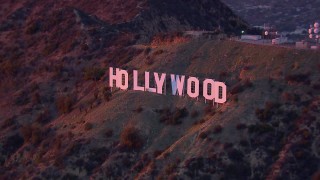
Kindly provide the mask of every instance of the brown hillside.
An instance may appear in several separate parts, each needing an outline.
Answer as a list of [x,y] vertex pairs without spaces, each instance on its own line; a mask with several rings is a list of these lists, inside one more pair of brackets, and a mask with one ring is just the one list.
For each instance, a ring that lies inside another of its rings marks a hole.
[[[270,47],[258,46],[229,41],[205,40],[192,40],[181,44],[155,47],[148,53],[141,52],[124,66],[128,69],[139,69],[140,73],[146,70],[213,78],[225,81],[229,89],[228,103],[218,107],[209,107],[201,100],[196,100],[185,97],[181,98],[169,95],[165,96],[133,91],[113,91],[110,101],[104,100],[101,90],[107,83],[104,79],[97,82],[90,80],[77,85],[68,84],[69,89],[75,88],[76,101],[67,112],[48,122],[33,122],[31,127],[22,123],[26,117],[33,117],[28,114],[12,117],[2,127],[2,142],[13,150],[2,156],[9,158],[4,161],[5,176],[26,177],[52,177],[54,171],[54,177],[75,177],[88,178],[109,177],[148,178],[156,176],[165,177],[207,177],[232,179],[236,177],[251,178],[263,178],[267,176],[284,177],[288,171],[296,178],[310,177],[317,169],[315,165],[319,154],[317,140],[319,136],[318,116],[319,94],[318,90],[319,76],[318,61],[320,54],[316,52]],[[178,120],[179,124],[164,123],[160,120],[168,116]],[[299,172],[293,170],[292,163],[301,168]],[[144,50],[148,47],[135,46],[131,48]],[[152,64],[146,63],[149,56],[153,58]],[[3,110],[10,105],[4,103],[1,108]],[[175,115],[183,109],[184,115]],[[13,145],[9,141],[19,141]],[[96,99],[94,94],[99,91]],[[28,104],[21,106],[26,108]]]

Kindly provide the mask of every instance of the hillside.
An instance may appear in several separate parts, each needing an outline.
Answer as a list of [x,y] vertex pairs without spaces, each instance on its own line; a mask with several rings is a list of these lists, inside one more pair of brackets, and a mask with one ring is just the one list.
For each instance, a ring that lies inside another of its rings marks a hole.
[[[319,86],[320,82],[318,64],[319,52],[303,51],[280,48],[249,45],[228,41],[206,40],[192,40],[181,44],[153,47],[148,54],[143,46],[134,46],[133,48],[144,50],[123,67],[134,69],[208,77],[224,80],[229,88],[228,104],[218,107],[207,106],[204,101],[168,95],[164,96],[148,93],[129,91],[113,91],[109,101],[104,99],[101,90],[107,83],[103,78],[96,82],[90,80],[79,84],[75,90],[79,96],[77,103],[73,104],[69,112],[47,122],[38,119],[33,121],[30,115],[18,116],[2,123],[1,139],[3,148],[10,151],[2,152],[2,156],[8,156],[2,171],[4,176],[25,177],[95,177],[125,177],[137,179],[155,177],[196,177],[201,178],[218,177],[228,179],[239,177],[250,179],[270,177],[287,177],[289,172],[292,179],[308,178],[317,171],[319,152]],[[24,127],[19,131],[22,119],[30,119],[33,125]],[[36,91],[45,92],[42,84]],[[1,109],[8,105],[3,102]],[[21,107],[31,106],[31,102]],[[147,60],[151,55],[153,62]],[[124,132],[130,133],[129,139]],[[85,107],[90,102],[92,107]]]
[[[219,1],[177,1],[173,4],[168,1],[93,1],[29,1],[1,1],[0,16],[0,179],[190,179],[286,179],[309,179],[319,170],[320,146],[319,123],[320,53],[316,51],[290,49],[271,46],[261,46],[231,41],[220,35],[195,39],[183,35],[184,30],[204,29],[231,35],[248,26]],[[108,88],[108,70],[109,66],[133,70],[179,74],[214,79],[225,82],[228,88],[228,100],[226,104],[213,106],[201,99],[156,94],[129,90],[125,91]]]
[[[127,1],[121,0],[114,0],[89,2],[84,0],[78,1],[67,1],[63,2],[51,0],[45,2],[28,0],[23,2],[7,1],[2,2],[0,9],[1,20],[0,31],[5,32],[13,30],[24,30],[29,34],[34,34],[38,32],[49,32],[54,35],[56,27],[60,27],[60,29],[67,29],[69,33],[74,27],[75,22],[74,13],[77,15],[77,22],[82,24],[83,29],[86,24],[88,28],[96,33],[109,30],[99,28],[107,26],[123,33],[133,33],[139,40],[139,35],[145,42],[154,35],[159,33],[176,32],[187,30],[203,30],[220,31],[230,33],[238,33],[247,28],[247,24],[242,20],[233,14],[229,8],[218,0],[208,1],[200,1],[196,0],[182,1],[181,0],[173,2],[168,0],[163,1],[155,0],[131,0]],[[80,13],[74,12],[79,10]]]

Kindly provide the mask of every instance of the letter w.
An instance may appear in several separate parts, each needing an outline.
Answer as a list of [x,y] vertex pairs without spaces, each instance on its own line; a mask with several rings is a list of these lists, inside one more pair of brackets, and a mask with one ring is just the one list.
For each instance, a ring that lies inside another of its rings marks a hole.
[[181,96],[183,95],[184,85],[185,80],[185,76],[181,76],[181,79],[179,75],[177,75],[171,74],[171,79],[172,93],[173,95],[177,95],[177,91],[178,91],[178,95]]

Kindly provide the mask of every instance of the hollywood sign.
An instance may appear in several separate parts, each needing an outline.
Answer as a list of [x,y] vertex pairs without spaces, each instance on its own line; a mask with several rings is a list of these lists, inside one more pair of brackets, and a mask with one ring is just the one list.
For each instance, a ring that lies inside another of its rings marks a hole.
[[[181,96],[185,95],[185,87],[187,88],[186,93],[190,98],[198,98],[200,95],[200,80],[196,77],[189,76],[187,79],[185,75],[180,75],[170,74],[172,95],[176,95]],[[137,70],[133,70],[133,90],[138,91],[143,91],[155,93],[160,94],[164,94],[166,91],[166,85],[167,73],[161,73],[153,72],[153,77],[154,83],[151,87],[150,80],[150,72],[144,72],[144,86],[139,86],[139,74]],[[227,90],[225,83],[213,80],[214,79],[205,79],[202,84],[203,88],[202,95],[206,100],[221,104],[226,102]],[[128,71],[122,69],[110,67],[109,70],[109,87],[116,87],[122,90],[128,90],[129,86],[129,75]]]

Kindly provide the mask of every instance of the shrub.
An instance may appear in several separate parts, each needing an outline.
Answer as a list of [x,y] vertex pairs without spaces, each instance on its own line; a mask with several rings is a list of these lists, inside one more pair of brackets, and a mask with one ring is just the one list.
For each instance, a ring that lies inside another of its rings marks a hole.
[[196,158],[187,159],[184,163],[184,165],[188,171],[188,173],[187,173],[189,177],[193,177],[194,178],[198,176],[199,176],[199,171],[203,169],[205,166],[204,158],[200,157]]
[[103,87],[102,89],[102,93],[104,100],[108,102],[108,100],[109,102],[112,96],[111,88],[109,87]]
[[176,171],[177,167],[178,167],[176,163],[172,163],[168,164],[165,168],[165,172],[168,176],[169,175]]
[[249,142],[246,140],[240,140],[240,143],[239,144],[244,147],[245,147],[249,146]]
[[232,101],[236,103],[239,101],[238,95],[232,95],[231,98]]
[[80,45],[81,50],[85,51],[89,50],[89,48],[88,44],[84,43]]
[[38,22],[34,22],[28,26],[25,32],[26,34],[31,35],[37,33],[40,29],[40,23]]
[[229,150],[228,153],[228,157],[233,161],[242,161],[244,156],[242,152],[236,149],[231,149],[233,150]]
[[33,144],[33,145],[37,145],[38,144],[42,141],[44,137],[44,133],[38,125],[34,124],[33,125],[29,125],[21,127],[20,131],[22,135],[25,142],[29,142]]
[[243,69],[244,71],[248,71],[252,69],[252,67],[248,66],[244,66]]
[[225,143],[224,145],[223,143],[223,148],[224,150],[228,150],[232,148],[233,148],[234,144],[233,146],[233,143]]
[[213,112],[213,107],[210,103],[208,106],[206,106],[204,110],[205,114],[209,114]]
[[261,124],[251,125],[249,127],[249,133],[255,133],[259,135],[270,132],[274,131],[274,129],[271,125],[267,124],[263,123],[265,124]]
[[12,117],[10,118],[9,118],[5,120],[4,121],[1,125],[1,129],[4,129],[14,125],[16,123],[15,120],[16,117]]
[[279,103],[271,102],[267,102],[265,103],[265,107],[266,108],[262,109],[257,108],[255,111],[255,113],[257,117],[259,120],[264,122],[270,120],[273,115],[274,114],[276,109],[278,109],[281,105]]
[[269,111],[265,111],[264,109],[259,109],[259,108],[255,110],[255,114],[258,119],[262,121],[265,121],[270,119],[271,115]]
[[41,97],[39,93],[37,92],[33,94],[32,93],[31,101],[33,105],[36,105],[41,103]]
[[39,114],[38,115],[35,120],[37,123],[43,124],[49,121],[50,117],[50,112],[48,108],[47,107],[44,111]]
[[73,102],[73,98],[67,95],[63,95],[65,96],[59,96],[56,100],[56,106],[60,114],[64,114],[70,112],[72,108]]
[[17,96],[15,100],[15,104],[19,106],[25,105],[29,103],[30,101],[30,97],[29,99],[28,93],[27,91],[23,91],[21,92],[17,95]]
[[109,138],[113,136],[113,130],[112,129],[108,129],[105,134],[107,138]]
[[213,133],[216,134],[218,134],[222,132],[223,128],[221,125],[216,125],[213,129]]
[[244,91],[244,89],[242,85],[240,84],[238,84],[233,87],[232,88],[230,91],[230,92],[232,95],[240,93]]
[[165,109],[158,111],[163,114],[162,115],[160,118],[160,122],[162,122],[168,125],[177,125],[182,123],[181,119],[186,117],[187,115],[188,117],[188,112],[186,108],[174,108],[176,109],[172,112],[168,109],[165,108]]
[[19,134],[15,134],[10,136],[5,139],[2,136],[2,142],[1,144],[3,149],[5,150],[0,153],[4,153],[4,155],[8,155],[8,156],[12,154],[22,146],[24,142],[24,140]]
[[64,152],[61,153],[65,156],[69,156],[77,154],[79,154],[82,148],[83,145],[84,144],[78,141],[74,141],[76,142],[69,143],[67,148],[64,149]]
[[94,100],[97,100],[99,96],[99,91],[97,89],[93,92],[94,98]]
[[87,131],[91,130],[93,128],[93,124],[88,122],[84,125],[84,129]]
[[244,79],[243,85],[246,87],[253,87],[253,83],[249,80],[251,79],[246,79],[245,81]]
[[[313,174],[312,179],[313,180],[319,180],[320,178],[320,170],[319,170]],[[319,64],[319,68],[320,70],[320,66]]]
[[79,179],[80,178],[76,175],[74,174],[69,173],[65,174],[62,178],[62,179],[66,179],[73,180]]
[[265,103],[265,109],[270,110],[279,108],[281,105],[282,104],[275,102],[271,102],[269,101]]
[[148,47],[144,50],[144,54],[147,55],[150,53],[152,49],[149,47]]
[[153,55],[154,56],[160,55],[160,54],[164,53],[164,50],[158,50],[154,52]]
[[199,124],[203,124],[206,120],[205,119],[201,119],[199,120],[194,122],[193,124],[195,125]]
[[242,130],[247,128],[247,125],[242,123],[238,123],[240,124],[237,124],[236,129],[238,130]]
[[146,65],[150,66],[155,62],[149,57],[148,57],[145,62]]
[[135,57],[140,54],[143,50],[142,49],[130,48],[118,48],[118,50],[114,51],[107,56],[113,59],[112,62],[116,65],[121,66],[129,62]]
[[312,85],[312,88],[316,90],[320,90],[320,84],[316,84]]
[[28,125],[26,126],[24,126],[20,128],[20,131],[23,137],[25,142],[29,141],[32,135],[32,130],[33,130],[32,126]]
[[87,80],[92,80],[96,81],[100,80],[101,77],[105,74],[105,70],[102,68],[91,67],[89,68],[85,68],[84,71],[84,79]]
[[138,150],[142,148],[143,144],[143,140],[140,134],[138,129],[134,127],[130,126],[127,127],[122,130],[120,137],[120,141],[121,145],[122,145],[130,150]]
[[138,108],[134,110],[135,112],[140,113],[144,110],[143,109],[140,105]]
[[232,164],[226,165],[225,169],[224,170],[224,178],[222,179],[249,179],[250,173],[250,166],[244,163],[235,163],[237,164]]
[[199,134],[199,138],[203,139],[207,138],[208,134],[206,132],[202,132]]
[[30,141],[33,145],[36,145],[40,143],[43,139],[43,134],[42,130],[38,127],[35,127],[32,132],[32,135]]
[[173,119],[174,121],[178,121],[178,120],[187,116],[188,114],[188,110],[185,108],[183,108],[179,109],[181,108],[176,108],[174,114],[173,115]]
[[195,110],[194,109],[191,113],[191,117],[194,118],[196,118],[199,114],[199,112]]
[[283,100],[285,101],[283,102],[289,102],[294,100],[294,95],[290,93],[286,92],[283,92],[285,93],[281,93],[283,94],[281,95]]
[[54,52],[59,46],[59,44],[55,42],[51,42],[53,43],[49,43],[43,50],[43,53],[46,57],[47,56]]
[[155,150],[153,153],[153,157],[155,158],[161,155],[164,151],[162,150]]
[[309,73],[305,73],[303,74],[299,74],[289,75],[285,77],[285,79],[287,82],[291,82],[302,83],[309,84],[310,82],[309,78],[310,74]]
[[221,73],[220,71],[219,78],[224,78],[228,76],[228,73],[226,71],[222,71]]
[[3,75],[12,76],[16,75],[19,71],[20,67],[20,64],[15,60],[6,60],[5,62],[1,63],[0,68],[0,75],[3,74]]

